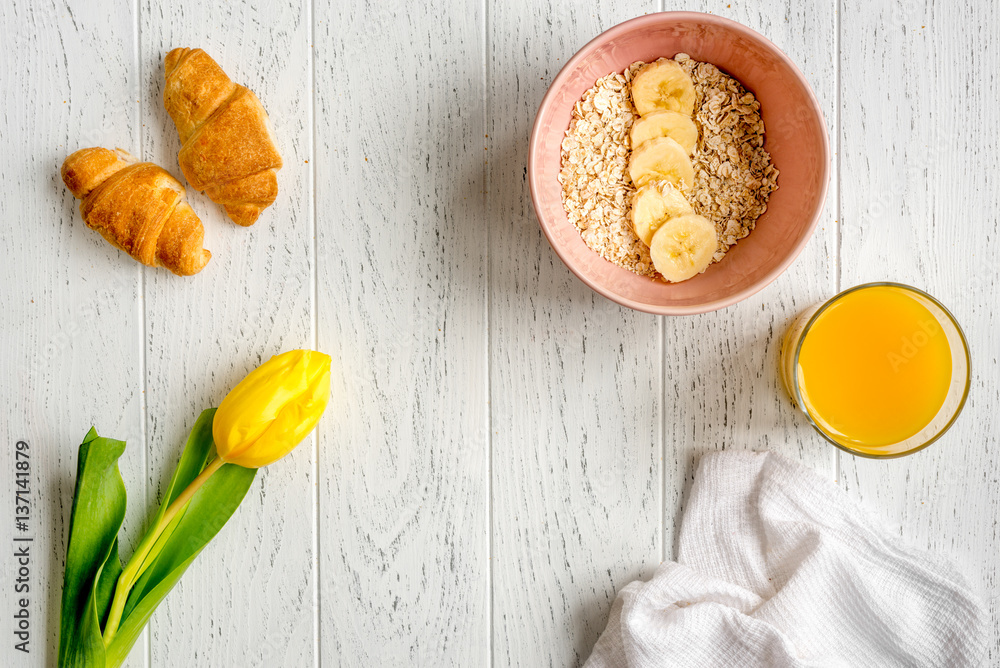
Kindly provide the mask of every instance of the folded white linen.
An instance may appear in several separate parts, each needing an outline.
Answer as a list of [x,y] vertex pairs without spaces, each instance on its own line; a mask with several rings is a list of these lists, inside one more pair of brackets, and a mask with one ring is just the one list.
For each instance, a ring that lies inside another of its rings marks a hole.
[[678,562],[664,562],[649,582],[633,581],[619,592],[606,627],[586,664],[587,668],[707,667],[960,666],[978,666],[985,650],[988,616],[977,596],[947,560],[909,547],[883,530],[872,516],[835,485],[804,466],[772,453],[729,451],[705,455],[699,465],[678,538]]

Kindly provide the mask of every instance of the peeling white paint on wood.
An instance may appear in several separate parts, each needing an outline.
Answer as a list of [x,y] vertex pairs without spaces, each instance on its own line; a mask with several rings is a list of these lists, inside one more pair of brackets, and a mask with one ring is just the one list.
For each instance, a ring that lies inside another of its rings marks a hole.
[[997,7],[991,3],[871,3],[852,0],[843,3],[844,17],[852,16],[852,29],[841,32],[842,259],[839,269],[843,286],[888,279],[913,285],[937,297],[955,314],[969,341],[972,357],[972,380],[968,403],[955,425],[938,443],[907,458],[882,462],[840,456],[841,484],[913,544],[953,557],[987,601],[994,624],[986,665],[1000,665],[1000,558],[1000,535],[996,519],[1000,516],[1000,421],[997,414],[1000,403],[1000,321],[997,314],[1000,192],[996,177],[1000,140],[994,129],[1000,124],[998,103],[1000,52]]

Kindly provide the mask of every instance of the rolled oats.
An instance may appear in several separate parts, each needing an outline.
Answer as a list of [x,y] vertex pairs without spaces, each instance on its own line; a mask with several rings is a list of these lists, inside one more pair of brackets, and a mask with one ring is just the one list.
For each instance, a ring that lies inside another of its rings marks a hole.
[[[629,131],[637,116],[631,103],[628,83],[643,62],[636,62],[620,74],[616,73],[603,77],[576,102],[561,148],[560,181],[566,213],[589,247],[609,261],[644,276],[657,277],[646,245],[634,234],[628,214],[635,189],[628,175]],[[686,193],[695,211],[715,224],[720,247],[713,258],[717,263],[737,240],[747,236],[766,207],[771,192],[776,189],[777,173],[764,146],[764,128],[758,101],[736,81],[711,64],[693,61],[684,53],[674,58],[692,78],[696,94],[694,119],[699,129],[699,138],[692,162],[695,172],[694,184]]]

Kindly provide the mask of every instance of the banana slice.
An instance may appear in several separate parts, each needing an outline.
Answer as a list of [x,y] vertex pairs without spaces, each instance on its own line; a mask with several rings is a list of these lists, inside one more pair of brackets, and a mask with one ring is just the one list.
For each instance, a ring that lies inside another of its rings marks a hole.
[[658,137],[670,137],[679,143],[689,155],[694,153],[698,137],[698,129],[691,117],[675,111],[664,110],[652,112],[636,120],[631,129],[631,145],[633,149],[639,147],[645,142]]
[[714,225],[704,217],[696,214],[690,214],[672,218],[658,228],[653,236],[650,252],[655,269],[668,281],[677,282],[686,280],[705,270],[709,266],[718,247],[718,242]]
[[637,188],[641,187],[651,181],[666,180],[679,187],[683,181],[684,187],[692,187],[694,178],[694,170],[686,151],[677,141],[668,137],[658,137],[645,142],[632,152],[628,167],[630,177]]
[[688,201],[684,196],[674,185],[667,181],[653,181],[639,189],[634,196],[630,213],[631,221],[636,234],[648,247],[651,243],[656,230],[670,219],[692,213],[693,209]]
[[632,80],[631,85],[632,100],[637,112],[642,116],[658,110],[667,110],[676,111],[691,117],[694,111],[695,95],[693,83],[690,77],[675,61],[665,58],[645,65],[638,70]]

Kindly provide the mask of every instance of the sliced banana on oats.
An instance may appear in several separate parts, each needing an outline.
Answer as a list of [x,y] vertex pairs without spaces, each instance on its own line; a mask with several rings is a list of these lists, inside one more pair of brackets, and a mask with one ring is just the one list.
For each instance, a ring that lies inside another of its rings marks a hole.
[[692,207],[680,190],[668,181],[652,181],[635,192],[629,216],[636,234],[647,246],[651,244],[654,234],[658,228],[671,219],[688,214],[693,213]]
[[654,267],[669,282],[678,282],[686,280],[705,270],[711,262],[718,245],[715,227],[708,219],[696,214],[689,214],[673,218],[659,226],[652,238],[650,253]]
[[628,166],[629,175],[637,189],[650,181],[666,180],[679,187],[683,183],[689,189],[694,183],[694,169],[686,151],[677,141],[668,137],[658,137],[645,142],[633,151]]
[[698,138],[698,129],[691,117],[676,111],[663,110],[652,112],[636,120],[632,126],[630,135],[632,149],[637,148],[647,141],[661,137],[670,137],[679,143],[689,155],[694,153]]
[[695,91],[691,78],[675,61],[663,58],[643,66],[637,71],[631,82],[632,101],[641,117],[658,110],[668,110],[680,112],[688,116],[693,115],[695,100]]

